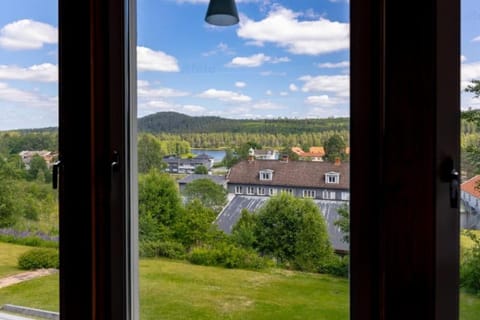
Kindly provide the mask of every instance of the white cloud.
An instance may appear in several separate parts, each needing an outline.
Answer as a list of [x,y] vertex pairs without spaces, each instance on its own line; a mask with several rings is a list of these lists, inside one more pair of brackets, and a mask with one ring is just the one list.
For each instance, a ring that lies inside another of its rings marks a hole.
[[473,39],[471,40],[474,42],[479,42],[480,40],[480,36],[478,36]]
[[308,76],[303,76],[298,79],[305,82],[302,88],[302,92],[330,92],[336,95],[345,97],[349,96],[349,75],[326,75],[322,76],[314,76],[316,77]]
[[280,91],[280,96],[288,96],[288,92],[282,91],[281,93]]
[[467,61],[467,57],[465,55],[461,55],[460,59],[461,63],[463,63]]
[[28,81],[49,82],[54,82],[58,81],[58,66],[48,63],[43,64],[30,66],[31,67],[24,68],[16,66],[0,65],[0,79],[5,80],[24,80]]
[[58,103],[58,97],[45,96],[40,94],[36,92],[32,92],[11,87],[6,83],[0,82],[0,101],[8,102],[12,103],[19,104],[31,107],[42,107],[53,108],[57,107]]
[[245,95],[230,91],[213,89],[208,89],[197,96],[203,98],[216,99],[227,102],[249,102],[252,100],[251,97]]
[[322,18],[315,20],[306,20],[300,21],[299,18],[302,14],[283,7],[279,5],[275,5],[264,20],[254,21],[246,17],[240,20],[240,26],[237,31],[238,36],[258,45],[266,43],[273,43],[281,47],[285,47],[289,52],[296,54],[318,55],[346,49],[349,47],[349,24],[345,23],[337,22]]
[[270,96],[271,95],[273,94],[271,90],[267,90],[265,93],[265,94]]
[[342,62],[332,63],[329,62],[325,63],[319,63],[317,66],[320,68],[347,68],[350,66],[350,62],[348,61],[340,61]]
[[305,99],[305,103],[310,105],[327,106],[332,106],[342,104],[344,104],[348,101],[345,99],[341,99],[333,97],[331,97],[327,95],[320,95],[318,96],[309,96]]
[[203,56],[210,56],[223,53],[224,54],[228,55],[232,55],[236,53],[231,49],[230,49],[228,45],[222,42],[221,42],[214,49],[207,52],[202,53]]
[[292,82],[289,86],[289,90],[293,92],[294,92],[298,91],[298,87],[294,84]]
[[270,101],[260,101],[258,102],[253,104],[252,107],[253,109],[260,110],[273,110],[284,109],[285,107],[281,105],[274,103]]
[[184,105],[183,108],[183,110],[189,113],[200,113],[205,111],[206,109],[206,108],[201,106],[195,105]]
[[279,72],[267,71],[263,71],[259,73],[261,74],[259,75],[264,76],[286,76],[286,73],[284,72]]
[[0,30],[0,47],[11,50],[27,50],[40,49],[46,44],[56,44],[58,41],[58,33],[57,28],[45,23],[27,19],[19,20],[6,25]]
[[237,81],[236,83],[235,81],[235,86],[239,88],[243,88],[246,87],[246,83],[241,81]]
[[189,95],[190,93],[166,87],[154,88],[150,87],[149,83],[145,81],[138,85],[137,89],[139,98],[149,99],[160,98],[180,97]]
[[287,57],[273,58],[262,53],[258,53],[247,57],[237,57],[233,58],[231,62],[226,66],[235,67],[257,67],[262,65],[267,62],[273,64],[285,62],[289,62],[291,60]]
[[137,58],[138,60],[137,65],[138,71],[151,71],[172,72],[176,72],[180,71],[177,60],[176,58],[165,53],[161,51],[155,51],[147,47],[137,46]]
[[478,62],[466,63],[462,64],[461,67],[461,89],[463,90],[469,85],[471,80],[478,79],[480,79],[480,61],[476,61]]

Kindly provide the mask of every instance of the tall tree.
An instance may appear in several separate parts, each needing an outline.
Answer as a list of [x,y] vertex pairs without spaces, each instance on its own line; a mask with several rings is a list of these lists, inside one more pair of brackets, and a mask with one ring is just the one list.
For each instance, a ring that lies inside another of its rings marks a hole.
[[191,182],[186,185],[183,194],[188,202],[198,199],[204,206],[211,209],[216,212],[220,212],[224,205],[226,204],[228,192],[222,186],[217,184],[211,180],[207,178],[203,179],[198,179]]
[[326,141],[324,146],[325,152],[325,156],[326,160],[332,162],[336,161],[336,159],[345,160],[346,158],[346,145],[345,141],[342,136],[338,134],[334,134]]
[[313,271],[317,271],[323,262],[330,258],[333,252],[328,237],[326,226],[324,219],[315,203],[309,199],[300,199],[288,194],[282,193],[269,199],[266,203],[259,211],[255,230],[256,246],[261,254],[272,256],[280,262],[297,268],[301,270]]
[[[182,209],[181,201],[176,182],[167,174],[161,173],[157,170],[153,169],[148,173],[139,177],[139,214],[140,232],[145,238],[149,238],[145,229],[141,230],[143,226],[152,232],[156,233],[158,237],[167,238],[171,236],[171,228],[177,221]],[[150,228],[153,222],[155,224],[154,228]]]
[[200,245],[209,239],[209,233],[213,227],[212,223],[217,215],[212,209],[205,207],[198,199],[194,199],[187,204],[175,227],[176,237],[186,248]]
[[146,173],[153,169],[161,170],[165,169],[166,165],[162,158],[166,155],[162,151],[162,147],[160,141],[156,137],[151,134],[141,134],[138,139],[138,173]]
[[335,222],[334,220],[334,225],[340,228],[340,229],[343,234],[343,241],[347,243],[349,243],[350,224],[349,209],[348,205],[344,204],[344,205],[340,207],[337,211],[337,212],[340,217]]

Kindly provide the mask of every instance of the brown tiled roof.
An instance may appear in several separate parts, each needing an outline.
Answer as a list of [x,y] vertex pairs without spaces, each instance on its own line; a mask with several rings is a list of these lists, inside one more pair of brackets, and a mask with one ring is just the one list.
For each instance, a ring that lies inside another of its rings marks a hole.
[[[284,162],[275,160],[251,161],[244,160],[232,167],[227,177],[228,183],[237,184],[248,184],[263,185],[282,186],[301,187],[318,188],[341,189],[349,189],[349,165],[345,163],[337,165],[333,163],[325,162],[293,161]],[[336,184],[331,183],[325,184],[325,173],[336,172],[340,174],[340,183]],[[274,171],[272,180],[259,180],[259,171],[269,169]]]
[[480,198],[480,190],[476,187],[479,186],[480,180],[480,175],[478,175],[461,184],[461,190],[470,194],[474,196],[475,197]]

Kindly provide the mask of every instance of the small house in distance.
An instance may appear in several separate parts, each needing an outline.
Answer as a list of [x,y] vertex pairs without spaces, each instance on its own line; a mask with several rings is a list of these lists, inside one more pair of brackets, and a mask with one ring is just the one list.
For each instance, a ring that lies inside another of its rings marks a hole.
[[261,149],[259,150],[254,150],[254,156],[256,160],[278,160],[280,155],[279,151],[277,150],[265,150]]
[[463,211],[461,212],[460,227],[466,229],[480,229],[480,175],[478,175],[461,184],[461,200],[463,207]]
[[34,156],[38,156],[42,157],[45,161],[48,167],[51,167],[58,156],[58,153],[50,151],[45,150],[35,151],[24,150],[19,153],[20,158],[21,157],[22,161],[25,165],[26,169],[29,169],[31,160]]
[[201,165],[206,167],[209,171],[211,169],[214,163],[214,159],[206,154],[201,154],[193,158],[186,158],[184,159],[177,156],[167,156],[162,159],[168,165],[166,171],[172,173],[193,173],[196,167]]

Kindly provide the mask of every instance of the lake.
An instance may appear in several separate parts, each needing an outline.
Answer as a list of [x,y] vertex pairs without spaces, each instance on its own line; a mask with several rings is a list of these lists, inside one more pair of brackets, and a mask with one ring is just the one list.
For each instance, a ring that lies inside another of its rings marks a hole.
[[202,149],[191,149],[191,153],[198,155],[204,153],[210,156],[210,157],[214,158],[214,162],[219,162],[223,159],[225,155],[225,151],[224,150],[220,150]]

